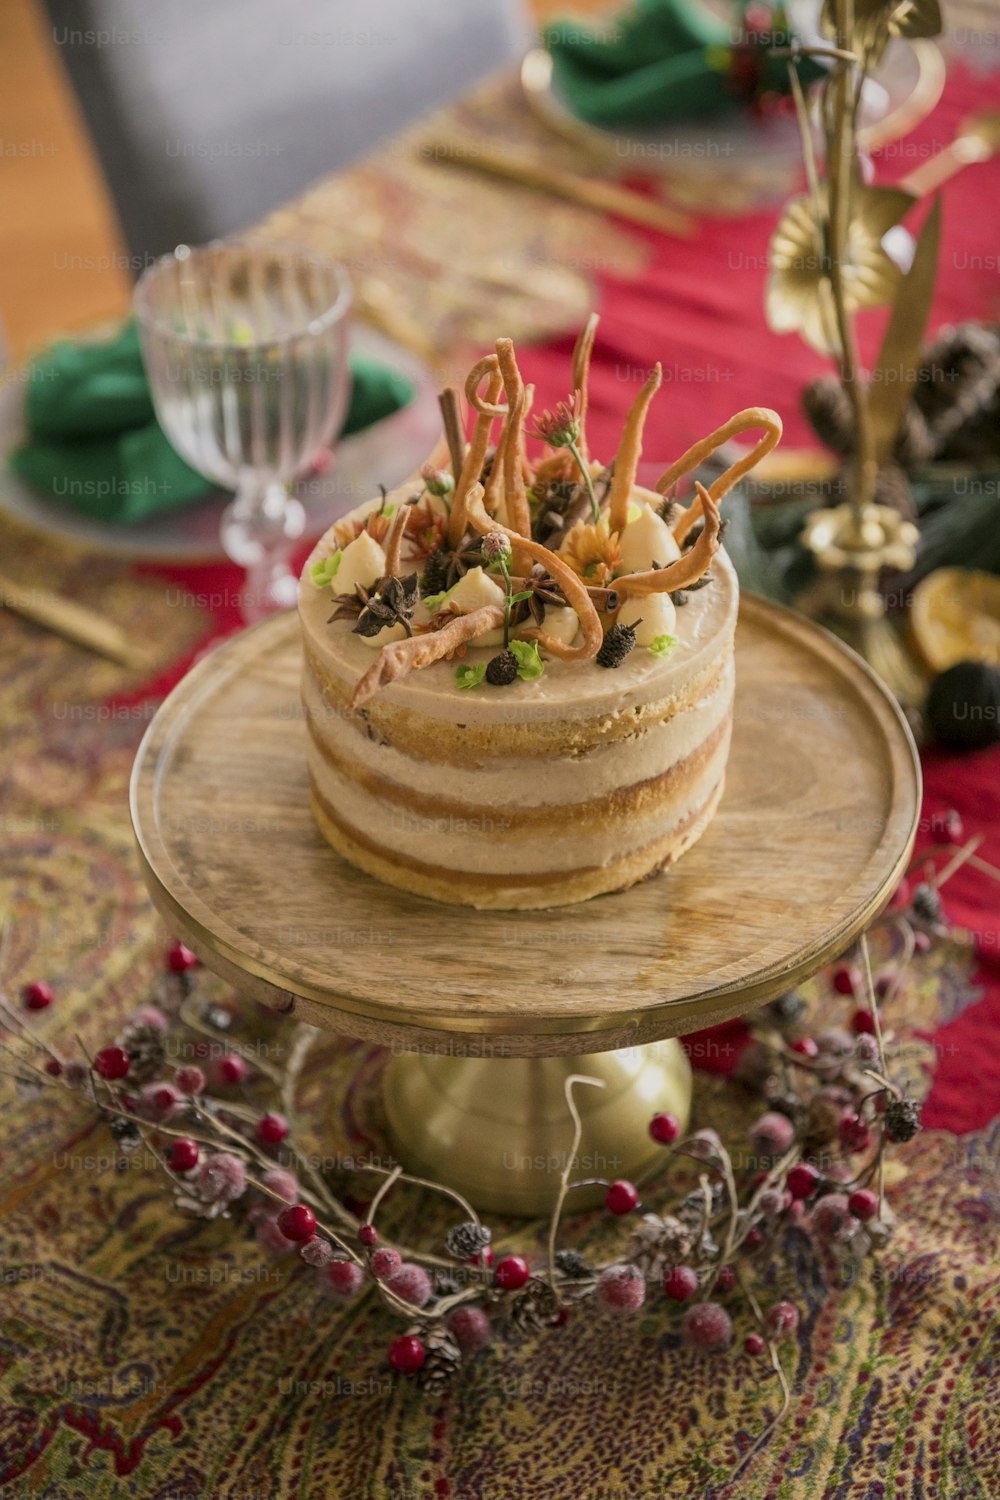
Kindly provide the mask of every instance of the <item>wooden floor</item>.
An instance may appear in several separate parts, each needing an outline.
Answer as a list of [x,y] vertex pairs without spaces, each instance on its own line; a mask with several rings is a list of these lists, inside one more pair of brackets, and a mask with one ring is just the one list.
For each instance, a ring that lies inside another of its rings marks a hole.
[[[0,243],[0,350],[12,361],[20,361],[54,335],[121,313],[127,307],[131,280],[116,220],[40,0],[0,0]],[[594,11],[606,5],[606,0],[531,0],[531,10],[540,20],[572,11]]]

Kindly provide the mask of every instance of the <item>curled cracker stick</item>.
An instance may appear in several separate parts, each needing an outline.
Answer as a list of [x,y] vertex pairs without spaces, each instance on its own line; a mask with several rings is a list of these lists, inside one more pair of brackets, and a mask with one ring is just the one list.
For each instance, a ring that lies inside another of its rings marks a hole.
[[[449,544],[453,549],[460,545],[468,525],[466,506],[469,492],[478,482],[485,460],[494,419],[504,412],[495,404],[503,385],[496,354],[477,362],[466,381],[466,394],[477,415],[472,438],[462,466],[461,474],[457,482],[449,518],[448,536]],[[488,379],[487,397],[483,402],[478,393],[478,385],[484,376]]]
[[704,512],[705,522],[702,532],[693,546],[679,559],[664,568],[626,575],[615,579],[612,584],[616,591],[633,595],[645,595],[662,592],[671,592],[690,586],[703,577],[720,546],[719,536],[721,525],[719,508],[714,498],[701,484],[696,482],[699,503]]
[[649,406],[662,381],[662,366],[658,361],[628,412],[618,452],[615,460],[609,500],[609,527],[612,532],[622,533],[627,522],[629,504],[642,451],[642,434]]
[[578,336],[574,349],[572,365],[572,386],[577,398],[576,409],[580,427],[580,435],[578,441],[579,450],[585,461],[589,456],[586,434],[586,417],[588,402],[588,387],[589,367],[599,319],[598,313],[592,313]]
[[525,387],[518,368],[512,340],[505,338],[497,340],[496,351],[507,400],[507,418],[503,443],[494,462],[498,465],[502,461],[507,519],[509,524],[521,537],[531,538],[531,521],[521,462],[524,446],[523,428],[526,399]]
[[500,525],[488,515],[482,502],[482,486],[474,486],[469,496],[468,515],[472,525],[482,533],[498,531],[508,536],[513,547],[544,564],[551,577],[561,586],[567,604],[576,611],[584,636],[584,641],[578,648],[568,645],[536,627],[525,635],[539,642],[550,654],[565,660],[587,660],[597,655],[603,641],[603,632],[599,616],[585,584],[559,556],[535,541],[520,536],[510,528]]
[[[766,433],[759,442],[713,482],[709,491],[715,501],[720,501],[736,483],[776,446],[782,435],[782,422],[777,413],[768,408],[750,408],[737,413],[724,425],[691,447],[667,469],[657,482],[655,488],[662,494],[679,478],[694,469],[732,436],[746,430],[763,427]],[[673,529],[674,538],[680,546],[702,513],[700,504],[698,498],[681,515]]]
[[398,577],[400,570],[400,554],[402,541],[413,507],[408,503],[403,503],[398,507],[391,520],[390,527],[385,540],[384,547],[386,558],[385,577]]
[[502,626],[505,612],[503,605],[488,605],[463,615],[457,615],[438,630],[387,643],[381,650],[378,658],[357,683],[349,704],[349,711],[356,711],[382,687],[453,653],[459,646],[492,629]]

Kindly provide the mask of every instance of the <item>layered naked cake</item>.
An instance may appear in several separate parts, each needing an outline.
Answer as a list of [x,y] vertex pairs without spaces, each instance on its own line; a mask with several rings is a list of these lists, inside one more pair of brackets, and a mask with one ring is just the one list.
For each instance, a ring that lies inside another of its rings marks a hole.
[[[382,881],[437,900],[486,908],[533,908],[565,904],[626,887],[673,862],[702,835],[722,796],[731,729],[738,584],[721,546],[718,503],[727,488],[781,435],[777,416],[761,408],[743,412],[672,465],[652,492],[635,484],[643,418],[660,379],[657,369],[633,405],[613,468],[592,459],[585,444],[586,374],[593,322],[578,344],[571,400],[535,424],[543,454],[529,463],[524,436],[529,400],[506,339],[471,373],[466,392],[477,418],[466,443],[455,398],[443,398],[449,442],[417,478],[340,520],[316,546],[303,573],[299,604],[304,640],[303,689],[314,816],[324,836],[345,859]],[[677,480],[735,431],[764,427],[757,446],[684,509],[670,497]]]

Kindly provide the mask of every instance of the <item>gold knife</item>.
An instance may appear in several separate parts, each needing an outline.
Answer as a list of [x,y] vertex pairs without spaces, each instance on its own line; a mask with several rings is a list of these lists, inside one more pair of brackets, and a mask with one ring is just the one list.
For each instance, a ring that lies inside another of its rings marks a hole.
[[149,667],[150,662],[146,652],[129,640],[124,632],[118,625],[88,608],[46,589],[18,583],[0,573],[0,605],[80,646],[120,664],[137,668]]
[[617,216],[638,224],[680,237],[692,237],[696,228],[695,220],[657,198],[645,196],[618,184],[595,178],[579,178],[568,172],[544,166],[522,155],[497,150],[477,142],[466,146],[433,141],[420,144],[420,159],[480,172],[548,193],[592,210]]

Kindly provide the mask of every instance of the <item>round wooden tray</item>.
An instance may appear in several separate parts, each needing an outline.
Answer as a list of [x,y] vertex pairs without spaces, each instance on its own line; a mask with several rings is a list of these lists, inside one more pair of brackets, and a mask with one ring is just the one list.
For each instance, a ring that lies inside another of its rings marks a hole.
[[138,751],[131,786],[132,817],[151,894],[173,930],[216,970],[254,997],[315,1024],[404,1049],[519,1056],[590,1053],[677,1035],[741,1013],[795,985],[843,950],[883,906],[909,858],[920,806],[920,770],[912,738],[892,698],[863,662],[817,625],[760,599],[744,595],[737,634],[737,691],[734,734],[724,799],[706,835],[674,868],[626,892],[555,910],[501,913],[446,907],[381,885],[341,861],[317,834],[309,811],[297,618],[278,616],[223,644],[188,675],[159,709]]

